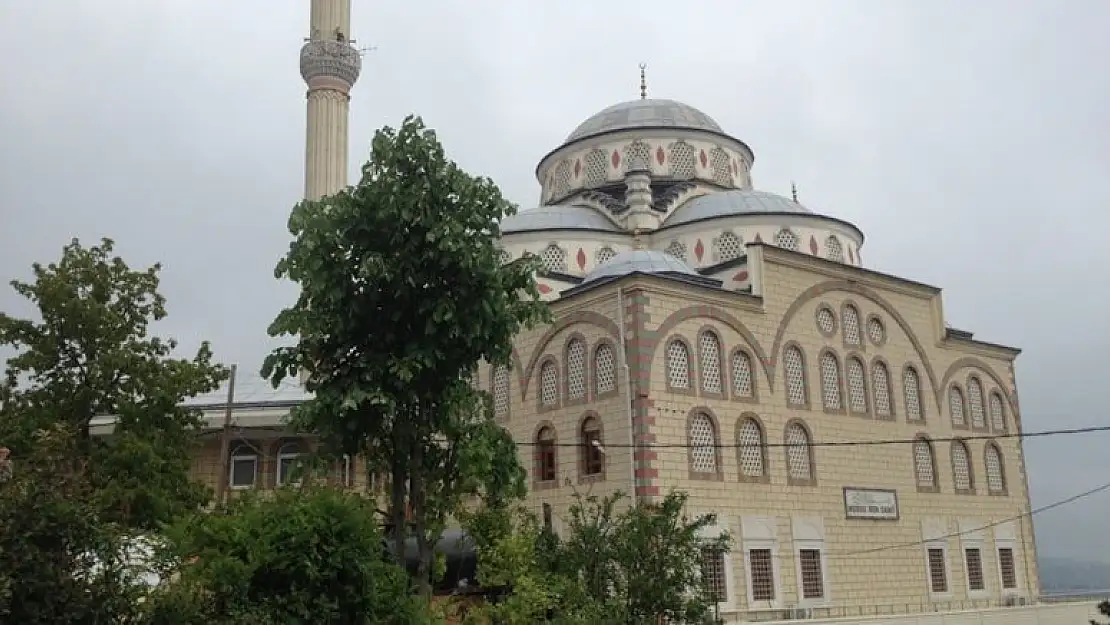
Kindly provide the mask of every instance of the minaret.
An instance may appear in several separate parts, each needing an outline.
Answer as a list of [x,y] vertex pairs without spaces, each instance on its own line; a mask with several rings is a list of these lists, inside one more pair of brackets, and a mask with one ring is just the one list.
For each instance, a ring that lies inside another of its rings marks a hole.
[[301,50],[300,61],[300,72],[308,87],[305,175],[305,199],[315,200],[342,190],[347,185],[349,92],[359,76],[361,68],[361,57],[350,38],[351,0],[311,0],[310,34]]

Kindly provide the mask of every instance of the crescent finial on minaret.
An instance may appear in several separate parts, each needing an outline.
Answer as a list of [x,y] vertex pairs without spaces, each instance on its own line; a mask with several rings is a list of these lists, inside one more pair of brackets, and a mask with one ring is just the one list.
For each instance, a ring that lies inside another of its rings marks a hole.
[[646,63],[640,63],[639,67],[640,69],[640,91],[641,99],[647,99],[646,70]]

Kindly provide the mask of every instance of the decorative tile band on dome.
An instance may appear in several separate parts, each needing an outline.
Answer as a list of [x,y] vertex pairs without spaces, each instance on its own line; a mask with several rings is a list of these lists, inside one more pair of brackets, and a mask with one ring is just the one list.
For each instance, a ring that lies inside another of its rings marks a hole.
[[596,135],[628,129],[671,127],[706,131],[718,134],[725,134],[719,124],[708,115],[693,107],[677,101],[662,99],[641,99],[619,103],[606,108],[587,119],[566,137],[565,144]]
[[619,233],[624,231],[603,215],[591,208],[577,205],[552,205],[524,210],[501,221],[500,227],[502,234],[555,230],[587,230]]

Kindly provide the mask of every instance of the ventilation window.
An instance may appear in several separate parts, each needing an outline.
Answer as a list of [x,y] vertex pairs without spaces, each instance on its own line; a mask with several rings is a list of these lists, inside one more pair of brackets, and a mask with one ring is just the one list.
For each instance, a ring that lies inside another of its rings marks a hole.
[[603,343],[597,349],[595,353],[595,380],[598,394],[608,393],[614,391],[616,387],[615,356],[613,348],[609,343]]
[[831,410],[839,410],[842,406],[840,374],[840,366],[835,356],[829,352],[825,352],[821,358],[821,368],[823,399],[824,407]]
[[706,331],[700,335],[700,364],[702,388],[703,392],[719,394],[723,392],[721,377],[720,354],[720,341],[714,333]]
[[616,252],[611,248],[606,246],[599,249],[598,250],[595,255],[595,263],[600,266],[608,262],[616,256]]
[[983,429],[987,428],[983,398],[983,393],[981,384],[977,378],[969,378],[967,388],[972,428]]
[[816,314],[816,321],[819,331],[826,335],[832,335],[836,329],[836,323],[834,314],[828,307],[820,307]]
[[552,361],[547,361],[541,368],[541,403],[545,406],[555,406],[558,401],[558,372],[556,364]]
[[861,345],[860,334],[860,318],[858,309],[854,306],[850,304],[843,308],[843,321],[842,321],[845,343],[852,345]]
[[952,444],[952,458],[954,474],[954,485],[956,490],[965,492],[971,490],[973,485],[970,455],[966,444],[961,441],[954,441]]
[[567,270],[567,256],[566,251],[561,248],[556,244],[552,243],[547,246],[541,253],[542,266],[545,271],[565,273]]
[[991,428],[997,432],[1006,432],[1006,424],[1002,400],[1001,396],[997,392],[993,392],[990,396],[989,404],[990,408]]
[[602,185],[606,183],[608,179],[609,158],[605,152],[596,148],[585,157],[585,185],[589,187],[594,187]]
[[719,262],[723,262],[741,257],[743,254],[743,246],[742,239],[737,235],[731,232],[723,232],[718,238],[714,240],[714,244],[716,257]]
[[493,397],[495,416],[501,419],[508,417],[510,408],[510,379],[508,366],[503,365],[499,365],[495,367],[491,384]]
[[710,417],[703,413],[698,413],[690,420],[689,435],[691,470],[697,473],[717,473],[717,457],[715,429]]
[[799,251],[799,239],[795,233],[788,229],[782,229],[774,236],[774,244],[781,248],[793,251]]
[[689,354],[685,344],[678,340],[674,340],[668,345],[667,354],[667,370],[669,383],[671,387],[679,389],[688,389],[690,386],[689,363]]
[[687,249],[685,244],[678,240],[673,240],[668,245],[664,251],[669,255],[685,262],[687,258]]
[[836,236],[831,235],[826,239],[825,246],[825,255],[828,260],[839,262],[844,262],[844,252],[842,244]]
[[936,477],[932,447],[931,443],[926,440],[917,440],[913,446],[915,474],[917,485],[922,488],[935,488],[936,484]]
[[795,480],[809,481],[813,479],[809,436],[807,432],[800,424],[794,423],[787,427],[785,439],[787,447],[788,473],[789,477]]
[[759,478],[765,476],[765,453],[763,432],[759,425],[754,419],[745,418],[739,432],[740,460],[740,466],[741,474],[750,478]]
[[903,374],[903,381],[906,410],[907,419],[917,421],[923,420],[923,410],[921,401],[920,384],[918,375],[915,369],[911,367],[906,367]]
[[689,144],[683,141],[678,141],[670,146],[670,154],[671,176],[676,179],[689,179],[693,177],[695,173],[696,162],[695,149]]
[[872,381],[874,394],[876,414],[880,417],[888,417],[892,416],[892,397],[889,373],[885,364],[881,362],[874,362],[872,369]]
[[571,186],[571,166],[569,161],[561,161],[555,168],[553,174],[551,196],[552,199],[559,199],[569,194]]
[[784,359],[784,366],[786,382],[788,404],[795,406],[804,406],[806,402],[806,390],[804,368],[804,361],[801,350],[796,346],[790,346],[785,350]]
[[745,351],[738,350],[733,354],[732,365],[732,377],[734,394],[738,397],[742,397],[749,398],[754,396],[754,388],[752,370],[752,361],[749,355]]
[[728,187],[733,187],[733,178],[731,168],[731,160],[727,152],[720,148],[715,148],[710,151],[710,165],[712,170],[713,182],[721,186]]
[[955,426],[962,427],[966,425],[964,410],[964,399],[963,394],[958,388],[954,387],[949,390],[949,407],[952,424]]
[[988,443],[985,449],[985,465],[988,490],[992,493],[1003,493],[1005,490],[1005,486],[1002,456],[997,446],[992,443]]
[[846,364],[849,398],[849,405],[852,412],[857,413],[866,413],[868,408],[867,403],[867,397],[864,367],[859,359],[853,357],[848,359]]
[[585,360],[586,348],[584,341],[576,338],[571,340],[567,348],[567,370],[568,398],[573,399],[583,399],[586,394]]
[[867,333],[871,342],[876,345],[881,345],[885,339],[885,328],[881,320],[877,317],[872,317],[868,320],[867,327]]

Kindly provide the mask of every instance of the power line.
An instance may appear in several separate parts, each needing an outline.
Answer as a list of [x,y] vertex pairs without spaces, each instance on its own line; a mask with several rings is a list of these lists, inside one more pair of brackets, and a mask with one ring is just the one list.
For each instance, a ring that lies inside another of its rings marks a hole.
[[[935,443],[944,442],[1009,439],[1014,438],[1024,439],[1077,434],[1105,432],[1110,431],[1110,426],[1092,426],[1080,428],[1060,429],[1031,432],[942,437],[936,438],[928,437],[892,439],[830,441],[812,441],[805,443],[773,443],[745,444],[741,443],[729,444],[725,443],[707,444],[677,443],[645,443],[641,444],[619,443],[601,443],[604,448],[665,449],[705,449],[709,448],[728,449],[736,449],[754,447],[779,448],[800,447],[847,447],[904,444],[911,444],[924,440]],[[536,441],[523,441],[516,444],[520,446],[543,446],[568,447],[572,448],[589,446],[593,443],[556,443]]]

